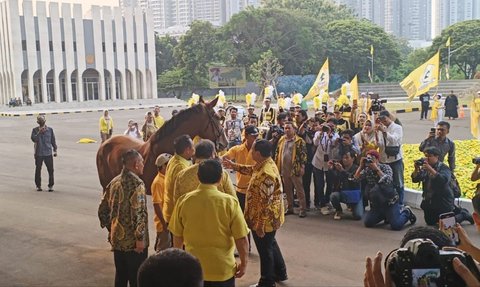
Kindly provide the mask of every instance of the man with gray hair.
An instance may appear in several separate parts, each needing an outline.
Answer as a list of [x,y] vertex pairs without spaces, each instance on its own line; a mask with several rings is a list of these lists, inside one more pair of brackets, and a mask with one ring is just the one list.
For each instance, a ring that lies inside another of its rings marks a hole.
[[31,139],[34,143],[34,149],[35,167],[36,165],[35,174],[35,182],[37,191],[42,191],[41,182],[41,171],[43,162],[45,163],[49,176],[48,191],[53,193],[54,178],[53,157],[57,157],[57,148],[55,136],[52,128],[47,126],[45,116],[39,115],[37,118],[38,127],[33,128],[31,135]]

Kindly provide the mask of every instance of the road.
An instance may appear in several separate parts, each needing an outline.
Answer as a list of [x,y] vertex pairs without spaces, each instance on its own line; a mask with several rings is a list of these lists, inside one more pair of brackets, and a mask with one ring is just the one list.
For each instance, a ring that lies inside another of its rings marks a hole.
[[[35,117],[0,118],[0,129],[4,131],[0,140],[0,153],[2,168],[0,172],[0,243],[1,248],[0,265],[0,286],[113,286],[114,269],[113,257],[106,239],[106,230],[100,229],[97,213],[101,192],[95,165],[95,155],[99,144],[76,144],[77,140],[84,137],[99,138],[97,126],[101,113],[76,114],[47,116],[47,124],[55,129],[59,149],[55,164],[55,193],[35,192],[34,174],[33,145],[29,138],[36,121]],[[332,216],[324,216],[312,211],[307,218],[301,219],[295,216],[288,216],[277,237],[287,264],[289,280],[280,286],[362,286],[365,255],[373,256],[379,249],[386,253],[396,247],[407,229],[395,233],[384,226],[368,230],[359,222],[346,219],[334,221]],[[405,129],[405,143],[417,143],[427,134],[433,122],[418,120],[419,113],[399,114]],[[256,251],[253,247],[246,275],[237,281],[237,286],[247,286],[256,282],[259,276],[259,259]],[[129,118],[142,121],[145,110],[111,112],[115,122],[115,133],[123,132]],[[452,121],[451,137],[457,139],[470,139],[468,118]],[[472,226],[465,226],[475,243],[480,244],[480,237]],[[152,245],[154,238],[153,220],[149,221]],[[162,114],[169,119],[171,109],[163,109]],[[417,225],[424,224],[420,211],[415,211],[420,215]],[[152,205],[149,200],[149,215],[153,215]],[[47,180],[45,167],[42,179]]]

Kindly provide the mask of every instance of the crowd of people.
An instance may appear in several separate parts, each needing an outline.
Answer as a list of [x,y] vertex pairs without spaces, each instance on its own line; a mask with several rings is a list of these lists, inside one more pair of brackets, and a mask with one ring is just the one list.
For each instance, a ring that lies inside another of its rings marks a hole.
[[[154,247],[158,254],[147,259],[149,241],[145,186],[140,178],[143,170],[143,157],[133,149],[123,156],[124,171],[108,185],[99,208],[100,226],[108,228],[116,269],[115,286],[136,286],[138,269],[138,282],[153,282],[152,271],[144,271],[163,260],[160,255],[182,256],[194,266],[197,261],[178,251],[165,251],[172,247],[184,250],[198,259],[203,274],[194,276],[198,282],[191,286],[235,286],[235,278],[243,277],[247,268],[252,237],[260,257],[260,280],[254,286],[271,286],[288,279],[287,268],[275,236],[288,215],[296,214],[303,219],[313,208],[325,216],[332,215],[335,220],[347,219],[362,220],[365,227],[374,227],[381,223],[389,224],[392,230],[401,230],[407,223],[416,224],[417,218],[410,208],[404,204],[404,164],[413,164],[415,169],[411,176],[413,181],[422,183],[423,199],[421,206],[426,224],[436,226],[441,214],[453,212],[457,223],[479,221],[478,213],[472,218],[468,211],[455,205],[455,143],[447,137],[451,124],[439,120],[419,147],[426,157],[411,163],[404,163],[402,151],[403,128],[399,120],[382,106],[381,101],[370,98],[371,94],[362,93],[360,101],[351,104],[339,97],[332,112],[328,111],[328,102],[316,109],[313,118],[300,105],[272,107],[270,98],[265,98],[259,117],[252,106],[247,106],[247,114],[240,116],[236,107],[217,107],[217,113],[228,140],[228,150],[217,154],[213,142],[199,139],[196,144],[187,134],[174,140],[175,155],[161,154],[156,160],[158,173],[151,186],[154,209],[154,221],[157,234]],[[153,112],[147,112],[142,130],[131,119],[126,134],[146,141],[164,122],[157,106]],[[113,121],[106,110],[100,121],[102,140],[112,135]],[[235,185],[231,180],[227,168],[236,172]],[[480,178],[478,164],[471,180]],[[465,237],[465,249],[474,250]],[[461,225],[457,225],[458,232],[462,233]],[[236,262],[234,255],[239,257],[240,263]],[[311,188],[313,178],[313,194]]]

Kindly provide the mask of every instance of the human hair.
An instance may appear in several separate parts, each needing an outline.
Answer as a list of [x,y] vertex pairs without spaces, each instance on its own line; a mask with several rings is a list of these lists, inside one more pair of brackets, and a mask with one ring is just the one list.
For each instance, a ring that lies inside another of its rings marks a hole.
[[436,157],[440,156],[441,152],[437,147],[432,146],[430,147],[425,148],[423,152],[426,154],[432,155],[434,156],[438,156]]
[[378,160],[380,159],[380,155],[378,151],[374,150],[369,150],[366,154],[366,156],[370,155],[374,157]]
[[351,158],[356,159],[358,155],[356,151],[351,148],[344,149],[341,153],[342,158],[344,155],[349,154]]
[[354,138],[352,137],[356,134],[355,133],[354,131],[350,129],[345,129],[347,130],[343,130],[340,134],[340,136],[346,135],[345,134],[350,136],[350,138]]
[[138,287],[168,287],[172,286],[181,287],[203,287],[203,277],[201,265],[198,259],[183,250],[174,248],[170,248],[162,251],[147,258],[140,266],[138,272]]
[[444,121],[439,121],[437,124],[437,126],[445,126],[449,131],[450,127],[450,124],[448,122]]
[[230,110],[230,112],[234,111],[238,112],[238,109],[235,107],[231,107]]
[[288,117],[288,113],[284,112],[282,112],[278,114],[277,117],[277,121],[280,120],[284,120]]
[[288,125],[287,124],[292,126],[292,127],[295,131],[297,128],[295,124],[291,121],[288,121],[284,123],[284,125]]
[[264,157],[270,157],[272,153],[272,145],[268,140],[260,139],[255,141],[254,150],[260,152],[261,156]]
[[223,172],[221,164],[218,160],[214,159],[210,159],[204,161],[199,164],[199,166],[197,174],[199,181],[204,184],[214,184],[220,181]]
[[174,141],[173,146],[174,144],[175,153],[180,154],[182,154],[187,148],[191,147],[192,144],[191,139],[189,135],[182,135],[174,139]]
[[303,119],[307,119],[308,117],[308,115],[306,111],[304,110],[299,110],[298,112],[302,117]]
[[141,154],[136,150],[134,149],[130,149],[122,155],[122,162],[124,166],[125,166],[131,163],[135,160],[139,158],[142,158]]
[[416,226],[407,230],[407,231],[401,241],[400,247],[404,247],[407,242],[411,240],[420,238],[425,239],[429,239],[436,245],[441,249],[446,246],[454,246],[452,240],[443,232],[436,228],[431,227],[427,226]]
[[200,159],[207,159],[211,158],[214,153],[215,149],[215,145],[214,144],[211,140],[205,139],[199,142],[195,147],[195,158]]

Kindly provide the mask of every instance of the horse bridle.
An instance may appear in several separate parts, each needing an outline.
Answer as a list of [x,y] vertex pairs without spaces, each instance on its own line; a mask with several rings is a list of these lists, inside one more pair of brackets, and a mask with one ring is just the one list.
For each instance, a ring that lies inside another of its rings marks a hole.
[[214,143],[216,148],[218,147],[218,141],[220,138],[223,132],[223,128],[222,130],[219,126],[220,125],[216,125],[214,117],[214,113],[213,115],[210,111],[206,111],[208,112],[209,120],[209,122],[205,129],[206,131],[212,124],[215,137]]

